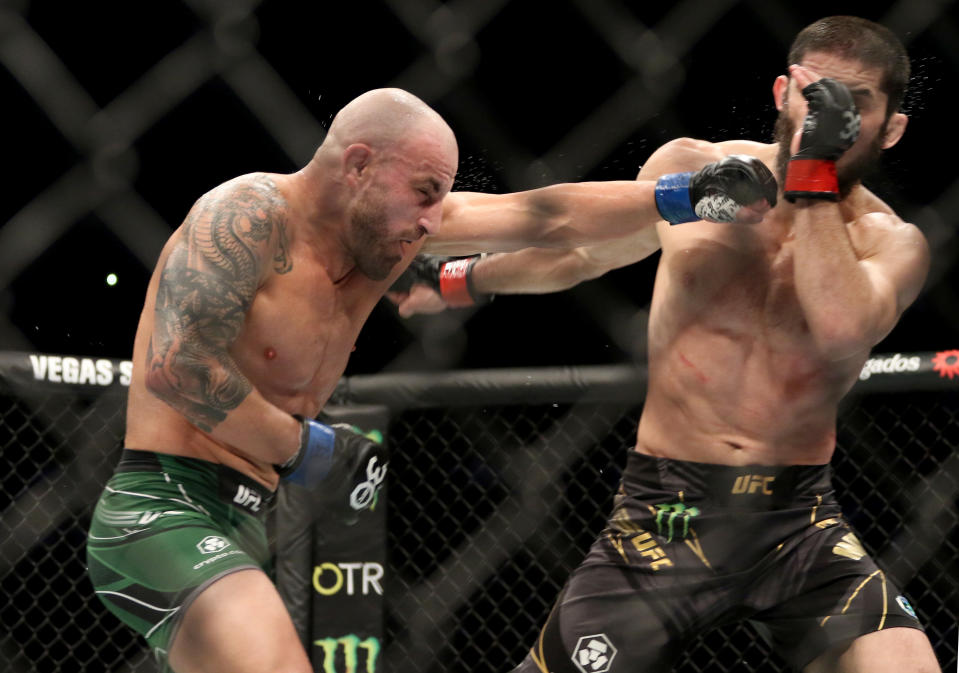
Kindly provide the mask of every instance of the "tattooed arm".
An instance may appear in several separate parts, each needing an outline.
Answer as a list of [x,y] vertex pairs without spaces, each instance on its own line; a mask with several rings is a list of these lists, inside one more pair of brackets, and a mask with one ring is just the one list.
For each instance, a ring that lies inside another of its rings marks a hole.
[[200,198],[188,215],[160,273],[155,306],[154,327],[147,355],[146,384],[149,391],[175,409],[200,429],[259,460],[280,464],[298,447],[300,427],[296,419],[262,398],[239,368],[228,350],[239,335],[260,283],[271,273],[288,273],[291,269],[286,230],[287,204],[271,179],[259,174],[228,183]]

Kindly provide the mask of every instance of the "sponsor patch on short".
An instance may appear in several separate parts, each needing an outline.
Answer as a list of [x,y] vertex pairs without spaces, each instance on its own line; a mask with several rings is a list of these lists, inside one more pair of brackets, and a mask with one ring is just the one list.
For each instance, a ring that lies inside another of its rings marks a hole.
[[572,660],[581,673],[606,673],[610,668],[617,652],[610,639],[603,633],[580,637],[573,652]]
[[896,597],[896,601],[900,608],[913,618],[918,619],[917,615],[914,609],[909,601],[904,596],[900,595]]
[[204,554],[210,554],[222,551],[231,544],[225,539],[219,536],[210,535],[205,537],[196,545],[199,551]]

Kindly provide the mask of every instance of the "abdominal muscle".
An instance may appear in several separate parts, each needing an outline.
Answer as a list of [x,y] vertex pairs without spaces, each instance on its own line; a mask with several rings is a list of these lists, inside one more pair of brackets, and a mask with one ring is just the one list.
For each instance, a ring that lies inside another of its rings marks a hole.
[[835,447],[835,426],[838,401],[855,380],[856,362],[829,363],[793,353],[773,350],[759,338],[711,334],[701,329],[689,329],[656,352],[651,352],[648,392],[638,430],[636,450],[649,455],[696,462],[732,465],[828,464]]

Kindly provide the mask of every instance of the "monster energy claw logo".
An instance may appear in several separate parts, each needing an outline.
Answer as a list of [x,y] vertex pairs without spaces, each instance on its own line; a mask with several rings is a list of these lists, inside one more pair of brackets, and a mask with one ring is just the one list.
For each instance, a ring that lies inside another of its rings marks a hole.
[[[323,649],[323,673],[375,673],[378,656],[381,648],[379,639],[375,637],[369,637],[362,640],[353,633],[339,638],[326,638],[315,640],[314,644]],[[337,665],[338,661],[342,661],[343,668],[339,669]],[[338,656],[340,649],[342,645],[342,659]],[[366,655],[362,657],[365,661],[360,662],[361,654]],[[363,667],[359,668],[362,662]]]
[[[666,535],[666,542],[671,542],[673,539],[677,520],[682,521],[682,532],[680,537],[685,538],[688,536],[690,519],[701,514],[697,507],[688,507],[683,503],[661,503],[656,505],[657,509],[656,518],[657,531],[660,536]],[[667,532],[664,534],[664,526]]]

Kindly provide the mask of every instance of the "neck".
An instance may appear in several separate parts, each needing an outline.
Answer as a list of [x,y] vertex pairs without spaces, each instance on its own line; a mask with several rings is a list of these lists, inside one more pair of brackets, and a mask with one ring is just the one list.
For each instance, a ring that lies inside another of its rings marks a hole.
[[345,234],[348,223],[348,214],[337,196],[343,192],[342,188],[326,178],[314,160],[304,168],[291,176],[296,215],[292,224],[296,237],[294,244],[298,243],[325,268],[334,285],[345,282],[355,269],[355,262],[346,245]]

